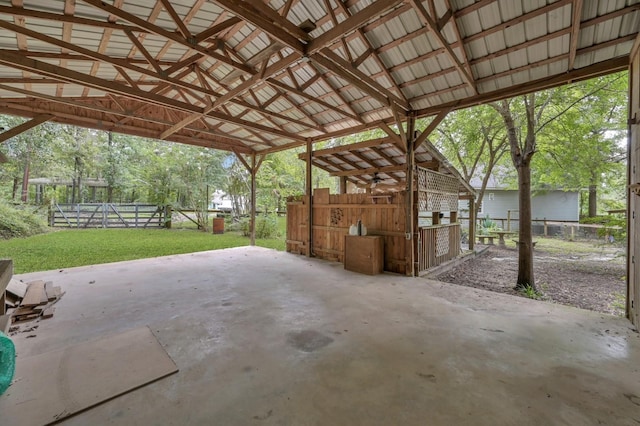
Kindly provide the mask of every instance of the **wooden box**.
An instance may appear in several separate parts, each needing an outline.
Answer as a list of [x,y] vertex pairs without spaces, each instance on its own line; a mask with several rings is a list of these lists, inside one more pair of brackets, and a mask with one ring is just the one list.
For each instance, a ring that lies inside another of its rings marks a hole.
[[345,241],[344,268],[347,270],[372,275],[383,273],[384,267],[384,241],[382,236],[361,236],[345,235]]

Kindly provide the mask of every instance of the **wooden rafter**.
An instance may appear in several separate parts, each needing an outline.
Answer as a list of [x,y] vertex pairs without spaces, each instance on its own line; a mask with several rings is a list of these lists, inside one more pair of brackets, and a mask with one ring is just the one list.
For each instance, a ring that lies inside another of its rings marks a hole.
[[177,33],[169,31],[159,26],[155,25],[121,9],[112,6],[100,0],[81,0],[95,7],[110,13],[143,29],[150,33],[156,34],[165,38],[173,41],[187,48],[197,51],[202,54],[216,60],[226,64],[249,73],[255,72],[252,68],[247,68],[244,64],[231,60],[226,56],[196,44],[191,43],[188,39]]
[[[449,43],[439,30],[437,22],[431,17],[422,4],[421,0],[410,0],[417,12],[420,19],[424,22],[426,26],[430,28],[445,51],[454,64],[454,65],[459,72],[463,80],[468,83],[475,93],[477,93],[476,83],[473,78],[470,67],[466,62],[463,64],[453,50]],[[461,50],[465,50],[462,46]]]
[[3,143],[9,139],[18,135],[53,118],[53,115],[44,114],[43,115],[39,115],[30,120],[10,129],[0,133],[0,143]]
[[574,66],[579,38],[579,34],[581,22],[582,8],[583,4],[583,0],[574,0],[572,6],[572,16],[571,33],[568,70],[572,70]]

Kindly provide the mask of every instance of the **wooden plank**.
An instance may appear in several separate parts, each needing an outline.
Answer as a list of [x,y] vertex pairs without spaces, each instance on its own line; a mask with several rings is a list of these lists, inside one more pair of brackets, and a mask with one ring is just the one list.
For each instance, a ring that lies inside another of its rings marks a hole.
[[30,307],[37,306],[42,304],[46,304],[48,300],[46,295],[45,286],[45,282],[41,280],[37,280],[29,283],[28,284],[27,292],[20,305],[22,307]]
[[7,334],[9,327],[11,323],[11,316],[10,314],[0,315],[0,332]]
[[2,259],[0,262],[0,292],[4,292],[6,288],[11,280],[13,273],[13,261],[10,259]]
[[11,279],[6,289],[7,292],[11,294],[15,297],[20,299],[24,298],[27,288],[27,284],[23,282],[16,279]]
[[56,299],[56,293],[52,281],[48,281],[46,282],[45,283],[45,290],[48,302]]
[[55,309],[55,307],[51,306],[46,309],[43,312],[41,317],[44,319],[46,319],[50,318],[54,315]]

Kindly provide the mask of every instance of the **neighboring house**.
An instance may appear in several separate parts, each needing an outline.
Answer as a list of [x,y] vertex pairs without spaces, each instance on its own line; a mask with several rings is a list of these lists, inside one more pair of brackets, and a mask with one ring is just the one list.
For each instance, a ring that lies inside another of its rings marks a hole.
[[[580,204],[580,193],[576,190],[549,189],[544,191],[532,191],[532,219],[535,225],[541,224],[535,222],[544,220],[553,221],[575,222],[579,221]],[[478,218],[504,219],[496,221],[500,227],[507,228],[506,218],[511,217],[512,221],[510,227],[511,231],[518,229],[519,208],[518,191],[513,189],[509,189],[507,185],[501,183],[495,177],[491,175],[478,213]],[[481,190],[481,180],[473,178],[470,182],[474,189]],[[468,202],[465,201],[463,207],[464,211],[463,215],[468,217]]]
[[212,195],[211,203],[210,208],[219,210],[223,212],[230,213],[233,208],[231,197],[227,195],[227,194],[220,190],[216,190]]

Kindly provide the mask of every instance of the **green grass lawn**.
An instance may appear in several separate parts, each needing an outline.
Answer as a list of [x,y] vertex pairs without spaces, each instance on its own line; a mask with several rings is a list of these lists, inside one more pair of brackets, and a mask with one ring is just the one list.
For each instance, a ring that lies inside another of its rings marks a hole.
[[[243,246],[249,245],[249,239],[236,232],[228,232],[216,235],[195,230],[177,229],[79,229],[57,231],[25,238],[19,238],[7,240],[0,240],[0,258],[12,258],[14,262],[14,274],[120,261]],[[256,240],[256,245],[283,251],[285,246],[284,236],[277,238]]]

